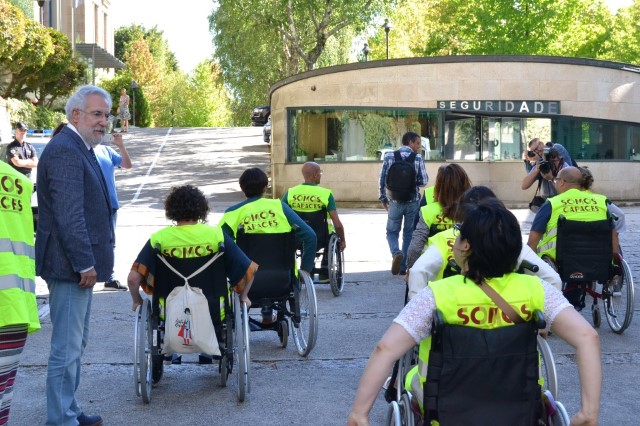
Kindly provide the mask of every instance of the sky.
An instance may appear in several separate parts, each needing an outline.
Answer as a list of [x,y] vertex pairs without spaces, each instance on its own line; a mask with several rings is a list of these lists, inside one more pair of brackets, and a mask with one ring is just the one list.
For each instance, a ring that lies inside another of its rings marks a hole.
[[164,32],[164,37],[168,42],[170,50],[175,53],[181,69],[186,72],[190,72],[197,64],[210,57],[213,53],[212,37],[209,32],[208,18],[213,8],[213,0],[112,0],[111,7],[114,29],[135,23],[140,24],[149,29],[155,26]]
[[[175,53],[181,69],[186,72],[190,72],[197,64],[210,57],[213,53],[212,37],[209,32],[208,18],[213,8],[214,0],[112,0],[111,5],[114,29],[123,26],[127,26],[133,23],[141,24],[146,28],[151,28],[155,25],[164,32],[165,37],[168,41],[170,50]],[[632,4],[633,0],[604,0],[614,13],[619,7],[625,7]]]

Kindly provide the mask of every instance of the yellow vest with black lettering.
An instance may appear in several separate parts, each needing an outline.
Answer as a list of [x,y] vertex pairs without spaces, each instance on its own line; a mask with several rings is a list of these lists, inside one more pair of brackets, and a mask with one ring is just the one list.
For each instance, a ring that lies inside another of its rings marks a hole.
[[547,255],[556,260],[557,225],[561,214],[570,220],[588,222],[607,219],[608,215],[607,210],[607,198],[603,195],[582,191],[574,188],[548,199],[551,204],[552,212],[544,234],[537,246],[539,256]]
[[31,180],[0,160],[0,327],[15,325],[26,324],[29,334],[41,328],[38,315],[38,308],[35,293],[35,255],[33,217],[30,203],[33,187]]
[[433,236],[428,239],[428,246],[434,245],[440,253],[443,261],[437,276],[433,278],[433,281],[440,280],[442,279],[445,270],[450,260],[454,259],[453,251],[453,247],[456,237],[453,228],[449,228]]
[[426,224],[429,228],[431,233],[432,226],[435,226],[438,230],[440,232],[447,229],[452,228],[454,224],[452,219],[444,216],[441,206],[439,202],[434,202],[421,207],[420,211],[424,220]]
[[[329,201],[332,191],[329,189],[313,184],[303,184],[290,188],[287,192],[287,203],[295,212],[315,212],[328,207]],[[330,232],[333,232],[333,228],[328,210],[327,209],[328,228]]]
[[243,227],[246,233],[263,233],[267,234],[276,233],[285,233],[290,232],[292,228],[285,215],[282,206],[282,202],[278,199],[269,199],[261,198],[243,205],[237,209],[232,211],[226,212],[221,219],[221,224],[227,224],[233,231],[235,237],[239,228]]
[[[445,323],[453,325],[460,325],[485,329],[491,329],[513,325],[511,321],[484,292],[477,284],[461,275],[457,275],[445,279],[430,283],[429,286],[433,292],[436,308],[442,312]],[[506,300],[525,321],[530,320],[532,313],[536,310],[544,311],[544,291],[539,277],[515,273],[511,273],[499,278],[493,278],[485,281]],[[426,378],[429,354],[431,347],[431,336],[421,342],[419,346],[419,358],[418,365],[409,372],[405,380],[405,387],[413,394],[422,411],[423,389]]]
[[197,224],[166,227],[151,235],[150,242],[151,246],[160,251],[161,254],[167,257],[184,258],[191,258],[202,257],[217,253],[219,250],[219,245],[224,242],[224,238],[222,230],[218,227],[214,227],[206,224],[199,223]]
[[434,195],[435,186],[434,185],[426,188],[425,187],[424,193],[424,197],[426,201],[427,204],[430,204],[435,202]]

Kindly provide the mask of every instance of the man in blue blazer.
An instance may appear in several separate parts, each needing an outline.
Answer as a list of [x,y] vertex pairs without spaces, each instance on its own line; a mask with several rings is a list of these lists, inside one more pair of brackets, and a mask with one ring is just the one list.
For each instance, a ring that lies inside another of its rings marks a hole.
[[41,157],[37,172],[37,191],[39,207],[39,218],[36,236],[36,273],[45,280],[49,289],[50,314],[52,323],[52,334],[47,379],[47,425],[65,426],[70,425],[102,425],[102,417],[85,415],[79,405],[75,395],[80,379],[81,356],[87,343],[93,287],[97,281],[107,281],[114,265],[114,231],[111,218],[112,208],[104,177],[93,152],[105,133],[112,105],[110,95],[101,88],[94,86],[81,86],[69,99],[65,108],[68,125],[48,143]]

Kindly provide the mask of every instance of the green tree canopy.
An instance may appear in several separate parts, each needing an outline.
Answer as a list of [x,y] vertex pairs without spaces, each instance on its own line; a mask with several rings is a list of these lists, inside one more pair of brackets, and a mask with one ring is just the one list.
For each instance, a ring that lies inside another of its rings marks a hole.
[[124,61],[126,57],[127,52],[133,47],[133,43],[140,38],[144,39],[148,46],[150,52],[154,59],[163,70],[174,71],[178,70],[178,63],[174,53],[170,51],[167,40],[164,37],[164,33],[155,26],[148,30],[143,25],[133,24],[127,27],[121,27],[117,29],[114,34],[114,55],[119,59]]

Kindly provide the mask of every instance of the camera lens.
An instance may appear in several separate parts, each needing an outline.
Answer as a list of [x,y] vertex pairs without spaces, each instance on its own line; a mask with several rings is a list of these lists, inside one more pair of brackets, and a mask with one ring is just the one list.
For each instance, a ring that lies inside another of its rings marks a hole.
[[531,158],[535,157],[536,155],[537,154],[533,151],[527,151],[527,156]]

